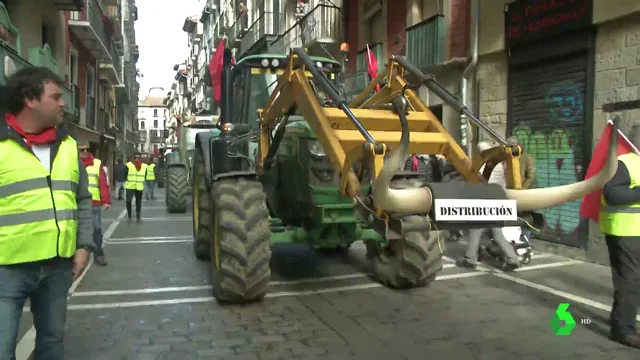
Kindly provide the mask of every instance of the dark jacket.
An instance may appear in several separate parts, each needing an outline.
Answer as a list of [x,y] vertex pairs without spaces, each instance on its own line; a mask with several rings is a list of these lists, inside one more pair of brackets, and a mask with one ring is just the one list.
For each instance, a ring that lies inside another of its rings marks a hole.
[[126,167],[123,163],[119,163],[115,165],[114,171],[115,181],[120,182],[125,182],[127,179],[127,172],[128,172]]
[[608,205],[615,206],[622,206],[640,202],[640,187],[630,188],[630,184],[631,180],[629,172],[626,166],[622,161],[618,161],[617,171],[613,178],[604,186],[603,195]]

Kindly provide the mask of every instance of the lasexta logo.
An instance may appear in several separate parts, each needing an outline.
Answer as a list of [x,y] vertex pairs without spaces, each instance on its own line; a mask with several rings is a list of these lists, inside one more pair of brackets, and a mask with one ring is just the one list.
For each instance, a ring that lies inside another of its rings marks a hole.
[[561,303],[558,307],[550,323],[552,329],[556,335],[561,336],[565,336],[570,335],[572,331],[575,327],[576,323],[572,315],[568,310],[570,304],[566,303]]

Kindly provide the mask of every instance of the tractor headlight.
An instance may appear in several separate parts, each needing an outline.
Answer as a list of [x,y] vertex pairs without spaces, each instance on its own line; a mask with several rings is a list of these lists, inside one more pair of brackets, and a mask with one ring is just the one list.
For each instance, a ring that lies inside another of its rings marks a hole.
[[224,132],[230,132],[234,130],[234,125],[231,123],[224,123],[221,130]]
[[261,65],[264,67],[268,67],[269,65],[269,60],[267,59],[262,59],[261,61]]
[[308,144],[308,149],[313,156],[322,157],[323,157],[327,156],[325,151],[321,145],[317,140],[310,140],[306,143]]
[[323,66],[324,65],[320,62],[316,62],[316,67],[321,70],[322,70]]
[[271,66],[274,67],[278,67],[279,65],[279,60],[277,59],[273,59],[271,62]]

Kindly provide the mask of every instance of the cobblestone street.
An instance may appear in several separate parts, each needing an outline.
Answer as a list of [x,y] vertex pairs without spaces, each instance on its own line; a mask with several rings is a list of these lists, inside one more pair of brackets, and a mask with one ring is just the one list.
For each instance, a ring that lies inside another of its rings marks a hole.
[[[207,263],[196,260],[192,250],[190,214],[168,215],[161,196],[156,202],[144,202],[142,223],[127,223],[122,202],[104,214],[104,230],[109,239],[105,250],[110,264],[104,268],[92,265],[80,282],[74,285],[69,307],[66,359],[247,359],[412,359],[445,357],[467,359],[635,359],[638,353],[608,340],[607,320],[612,291],[608,268],[546,254],[535,254],[532,264],[511,275],[495,271],[460,269],[451,261],[463,251],[464,244],[449,244],[444,269],[434,284],[426,288],[407,291],[396,291],[382,287],[368,278],[364,268],[364,246],[357,242],[345,257],[319,254],[303,246],[286,245],[274,248],[272,288],[264,302],[245,306],[220,306],[211,296]],[[567,301],[578,324],[571,336],[560,337],[553,334],[549,324],[557,305]],[[22,333],[26,335],[18,348],[28,349],[30,318],[25,316]],[[591,325],[580,325],[581,319],[591,319]]]

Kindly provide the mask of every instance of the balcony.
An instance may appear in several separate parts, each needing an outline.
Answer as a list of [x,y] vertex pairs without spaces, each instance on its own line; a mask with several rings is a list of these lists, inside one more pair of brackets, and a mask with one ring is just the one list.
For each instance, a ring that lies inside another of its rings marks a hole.
[[70,31],[74,33],[80,40],[85,47],[97,60],[112,60],[110,52],[110,40],[107,35],[104,23],[108,21],[101,8],[97,0],[86,0],[87,4],[86,8],[82,11],[71,11],[70,18],[68,23]]
[[339,53],[339,45],[341,41],[342,33],[342,25],[341,12],[340,8],[332,5],[319,4],[276,39],[275,44],[278,52],[288,52],[290,48],[305,47],[310,55],[321,56],[327,56],[327,52],[336,57]]
[[86,100],[86,104],[85,109],[86,117],[85,115],[86,120],[85,123],[87,128],[94,129],[95,129],[96,125],[96,105],[95,98],[91,97],[87,97]]
[[269,46],[280,32],[280,25],[284,22],[282,14],[264,11],[261,11],[259,18],[257,18],[245,32],[240,43],[240,53],[243,54],[251,53],[262,48],[266,45],[267,47],[265,51],[270,52]]
[[125,72],[123,80],[120,84],[114,86],[114,89],[116,101],[116,106],[124,105],[128,105],[130,103],[130,99],[131,95],[129,91],[129,77]]
[[113,85],[117,85],[121,84],[122,65],[121,64],[120,57],[117,53],[114,46],[113,42],[109,41],[110,49],[111,60],[100,60],[100,79],[105,81]]
[[444,37],[445,27],[444,15],[435,15],[425,20],[406,29],[406,48],[407,60],[415,66],[422,69],[431,65],[439,64],[444,62],[444,45],[445,41]]
[[61,11],[81,11],[84,6],[84,0],[44,0],[40,6],[48,6],[46,5],[52,6],[54,10]]
[[114,48],[118,56],[123,56],[124,54],[123,39],[122,41],[123,36],[120,24],[121,24],[122,15],[120,7],[117,0],[103,0],[102,3],[107,17],[109,21],[108,27],[112,34],[112,37],[114,41]]

